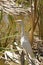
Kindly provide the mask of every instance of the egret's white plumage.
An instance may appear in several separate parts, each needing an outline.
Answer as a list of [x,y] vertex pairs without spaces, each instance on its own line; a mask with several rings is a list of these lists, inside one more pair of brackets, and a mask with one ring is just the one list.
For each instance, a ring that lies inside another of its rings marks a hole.
[[31,63],[29,64],[34,65],[39,65],[39,61],[36,59],[35,59],[32,49],[31,45],[26,35],[25,36],[24,26],[24,22],[22,20],[18,20],[18,21],[21,25],[21,40],[20,38],[21,45],[25,50],[27,54],[27,57],[29,52],[29,56],[28,59],[29,59]]
[[21,45],[26,51],[26,53],[28,53],[33,57],[34,56],[32,50],[31,45],[26,35],[25,36],[24,26],[24,22],[21,20],[16,20],[20,23],[21,27],[21,40],[20,38]]

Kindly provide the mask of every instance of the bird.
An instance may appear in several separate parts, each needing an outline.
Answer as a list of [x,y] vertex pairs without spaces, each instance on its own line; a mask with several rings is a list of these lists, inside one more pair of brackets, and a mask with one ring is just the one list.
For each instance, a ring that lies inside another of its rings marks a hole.
[[[38,61],[35,57],[33,53],[33,51],[30,43],[27,36],[26,37],[24,26],[24,22],[21,20],[17,20],[18,24],[19,22],[21,26],[21,39],[20,40],[22,48],[25,50],[27,55],[28,59],[30,59],[31,63],[31,65],[36,65],[36,63],[37,61],[37,65],[39,65]],[[36,60],[36,61],[35,61],[35,60]]]
[[31,56],[32,58],[34,56],[31,45],[29,41],[27,36],[25,34],[24,26],[24,22],[21,20],[17,20],[18,24],[19,22],[21,26],[21,40],[20,38],[21,45],[26,51],[27,54],[28,52]]

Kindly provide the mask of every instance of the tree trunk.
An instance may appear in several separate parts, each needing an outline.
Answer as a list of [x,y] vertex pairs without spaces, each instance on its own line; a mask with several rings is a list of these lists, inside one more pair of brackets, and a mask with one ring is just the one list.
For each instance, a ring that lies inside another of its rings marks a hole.
[[42,4],[43,0],[40,0],[40,4],[39,2],[40,6],[40,29],[39,33],[40,31],[40,36],[43,41],[43,2]]
[[31,30],[29,34],[31,46],[33,43],[33,35],[35,28],[34,28],[36,24],[36,22],[35,21],[37,16],[36,15],[37,11],[36,13],[37,7],[37,0],[34,0],[34,10],[33,12],[32,5],[32,0],[31,1]]

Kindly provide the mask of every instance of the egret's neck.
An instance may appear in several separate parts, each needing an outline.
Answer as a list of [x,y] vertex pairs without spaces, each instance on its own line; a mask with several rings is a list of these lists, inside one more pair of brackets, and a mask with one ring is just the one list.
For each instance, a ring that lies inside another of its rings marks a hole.
[[21,28],[21,36],[23,36],[25,32],[24,29],[24,23],[22,21]]

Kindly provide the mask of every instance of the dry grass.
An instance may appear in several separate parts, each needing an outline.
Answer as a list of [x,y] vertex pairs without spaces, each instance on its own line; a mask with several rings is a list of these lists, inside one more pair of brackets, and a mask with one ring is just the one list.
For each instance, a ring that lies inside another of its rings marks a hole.
[[15,63],[11,61],[10,60],[9,64],[6,64],[5,61],[6,60],[0,59],[0,65],[21,65],[16,63]]

